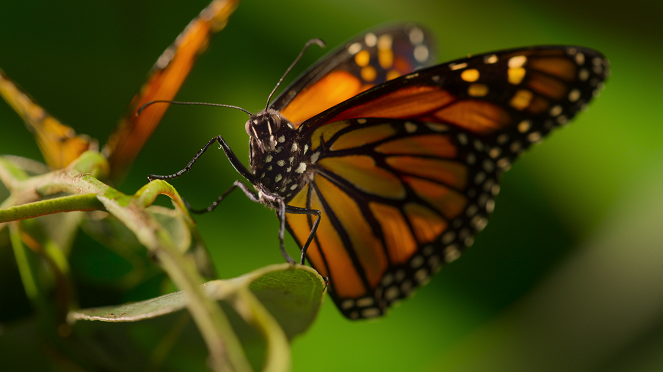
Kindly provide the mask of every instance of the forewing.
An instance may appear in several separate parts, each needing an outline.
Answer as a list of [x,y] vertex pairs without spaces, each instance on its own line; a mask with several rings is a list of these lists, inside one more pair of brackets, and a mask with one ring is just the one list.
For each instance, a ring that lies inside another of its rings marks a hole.
[[408,74],[415,70],[429,65],[433,57],[433,44],[431,35],[422,27],[412,24],[399,24],[368,31],[354,38],[324,57],[300,76],[275,99],[269,107],[278,110],[296,126],[315,115],[348,99],[372,87],[400,76]]
[[324,124],[349,119],[364,118],[407,119],[438,123],[460,128],[477,136],[489,147],[501,168],[507,168],[514,158],[533,143],[538,142],[555,127],[565,124],[603,89],[603,82],[609,73],[609,63],[601,53],[587,48],[563,46],[543,46],[484,54],[424,69],[391,81],[364,92],[306,121],[301,127],[302,133],[311,133]]

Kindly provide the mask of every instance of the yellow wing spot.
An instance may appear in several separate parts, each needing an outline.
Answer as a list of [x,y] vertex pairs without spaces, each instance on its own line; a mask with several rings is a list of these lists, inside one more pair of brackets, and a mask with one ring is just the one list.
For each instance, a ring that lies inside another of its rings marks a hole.
[[527,57],[522,55],[518,56],[515,56],[510,58],[508,62],[509,69],[510,68],[519,68],[523,66],[527,61]]
[[378,53],[378,60],[381,67],[385,69],[388,69],[392,67],[394,60],[394,55],[392,50],[390,49],[380,49]]
[[528,107],[533,98],[533,93],[528,90],[520,89],[522,90],[517,91],[513,98],[511,99],[510,104],[513,107],[518,110],[523,110]]
[[375,68],[371,66],[366,66],[361,69],[361,78],[367,82],[370,82],[374,80],[377,76],[377,72]]
[[387,72],[387,80],[391,80],[399,77],[400,76],[401,76],[400,72],[397,70],[391,70]]
[[561,106],[557,105],[551,108],[549,113],[550,113],[551,116],[557,116],[561,114],[563,110]]
[[450,64],[449,67],[452,70],[456,70],[463,69],[467,67],[467,63],[460,63],[456,64]]
[[370,53],[366,50],[362,50],[355,55],[355,63],[361,67],[367,66],[369,64],[370,60]]
[[583,65],[585,61],[585,58],[583,53],[577,53],[575,57],[576,63],[579,65]]
[[580,98],[581,94],[579,90],[578,89],[574,89],[569,93],[568,98],[571,102],[575,102],[576,101]]
[[387,49],[390,50],[392,49],[392,45],[393,39],[391,35],[387,34],[384,34],[379,37],[378,42],[378,49],[381,50]]
[[529,130],[531,126],[531,122],[528,120],[523,120],[523,121],[519,123],[517,127],[519,132],[524,133],[525,133]]
[[518,68],[509,68],[508,71],[508,82],[514,85],[520,84],[524,77],[526,73],[525,69],[521,67],[516,67]]
[[467,70],[466,70],[461,73],[461,77],[464,81],[469,82],[474,82],[478,80],[480,75],[479,71],[475,69],[469,69]]
[[482,97],[489,93],[489,87],[483,84],[478,84],[474,83],[476,84],[471,84],[468,89],[468,93],[470,96],[477,97]]

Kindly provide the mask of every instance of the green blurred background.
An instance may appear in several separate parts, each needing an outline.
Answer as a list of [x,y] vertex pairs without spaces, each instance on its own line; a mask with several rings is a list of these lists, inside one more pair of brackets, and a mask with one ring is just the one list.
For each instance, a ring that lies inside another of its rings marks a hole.
[[[445,0],[340,0],[244,1],[194,69],[176,99],[238,105],[255,112],[262,108],[271,89],[308,39],[320,36],[331,48],[367,28],[397,20],[416,21],[436,32],[439,62],[488,51],[539,44],[576,44],[601,50],[612,62],[612,74],[602,95],[567,128],[562,129],[521,158],[505,176],[494,216],[469,251],[382,320],[352,323],[341,316],[329,299],[309,333],[293,342],[294,371],[385,370],[432,371],[663,371],[663,121],[661,117],[663,82],[661,28],[663,4],[660,0],[605,1],[551,0],[471,1]],[[155,60],[208,1],[105,0],[91,1],[3,1],[0,10],[0,67],[57,118],[104,143]],[[244,131],[245,114],[233,110],[202,107],[171,107],[119,190],[132,194],[145,183],[147,173],[168,174],[181,169],[202,145],[215,135],[222,134],[242,160],[247,160],[247,137]],[[220,276],[227,279],[268,264],[283,262],[277,247],[277,220],[272,212],[236,193],[214,213],[196,218]],[[206,154],[190,174],[172,183],[195,206],[206,206],[238,177],[220,151]],[[0,153],[42,159],[30,133],[6,104],[0,102]],[[103,249],[85,251],[90,239],[79,237],[85,265],[103,270]],[[0,308],[26,304],[19,286],[10,291],[4,286]],[[296,69],[295,75],[325,53],[313,47]],[[0,278],[5,283],[19,283],[15,271],[5,271]],[[0,369],[19,355],[0,352]],[[16,343],[3,337],[0,323],[0,348]],[[2,252],[1,259],[11,260],[11,252]]]

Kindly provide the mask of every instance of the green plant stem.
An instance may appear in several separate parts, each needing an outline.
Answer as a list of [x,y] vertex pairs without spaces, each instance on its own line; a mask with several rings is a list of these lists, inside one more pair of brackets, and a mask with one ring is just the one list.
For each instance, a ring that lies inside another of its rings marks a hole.
[[[217,303],[204,295],[201,285],[203,281],[192,262],[184,257],[176,248],[168,232],[160,225],[154,219],[144,208],[144,204],[139,191],[128,205],[121,205],[122,198],[109,199],[105,196],[99,196],[99,200],[104,204],[107,210],[115,216],[135,233],[141,243],[154,253],[162,267],[173,281],[189,297],[188,308],[210,351],[210,358],[212,369],[216,371],[250,371],[251,367],[235,334],[228,320]],[[170,185],[162,181],[153,181],[149,186],[152,192],[157,192],[161,188],[165,193],[169,193]]]
[[[9,187],[11,194],[11,202],[18,204],[31,203],[20,207],[8,208],[0,212],[0,222],[65,211],[102,209],[112,214],[128,227],[145,247],[153,253],[162,267],[173,281],[188,297],[188,308],[209,349],[211,366],[214,371],[251,371],[250,365],[235,333],[218,303],[205,295],[201,286],[203,280],[192,261],[186,258],[176,247],[169,233],[146,209],[158,194],[170,195],[178,209],[183,210],[183,204],[176,191],[167,183],[163,181],[151,182],[133,196],[127,196],[101,182],[96,177],[108,175],[108,163],[100,153],[86,152],[65,169],[25,179],[4,158],[0,164],[0,178]],[[75,195],[37,202],[41,198],[63,192]],[[34,277],[26,276],[30,294],[35,295]],[[192,223],[186,211],[182,214]]]
[[97,194],[84,194],[80,195],[75,195],[39,201],[11,207],[0,210],[0,223],[36,217],[49,214],[65,212],[80,211],[105,210],[104,206],[97,198]]
[[266,354],[264,364],[263,372],[286,372],[291,370],[291,364],[289,342],[283,330],[279,324],[254,295],[247,286],[236,290],[236,296],[232,302],[235,309],[245,321],[253,326],[260,333],[266,342]]

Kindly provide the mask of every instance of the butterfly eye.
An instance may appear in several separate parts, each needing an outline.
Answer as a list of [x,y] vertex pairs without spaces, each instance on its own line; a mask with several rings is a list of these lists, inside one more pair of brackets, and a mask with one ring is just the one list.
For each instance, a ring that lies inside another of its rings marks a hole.
[[255,138],[259,137],[256,131],[255,126],[258,122],[258,120],[253,117],[252,117],[246,122],[245,127],[245,129],[249,137]]

